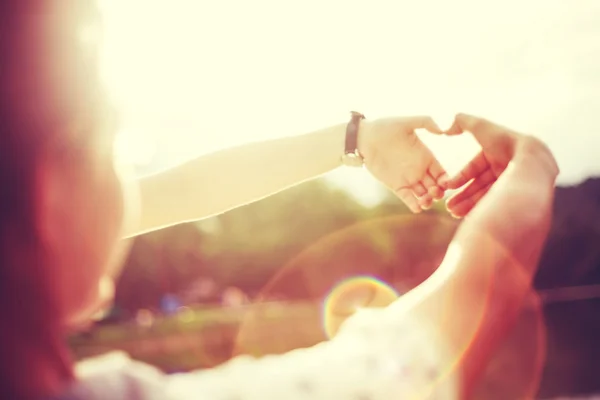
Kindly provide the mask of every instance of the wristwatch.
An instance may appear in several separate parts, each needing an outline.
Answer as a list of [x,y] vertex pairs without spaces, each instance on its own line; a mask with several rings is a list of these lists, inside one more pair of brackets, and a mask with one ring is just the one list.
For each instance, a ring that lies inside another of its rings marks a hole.
[[346,129],[345,148],[344,153],[341,158],[342,164],[346,166],[355,167],[364,167],[364,159],[358,149],[358,137],[360,121],[366,117],[362,114],[355,111],[351,111],[351,119],[347,125]]

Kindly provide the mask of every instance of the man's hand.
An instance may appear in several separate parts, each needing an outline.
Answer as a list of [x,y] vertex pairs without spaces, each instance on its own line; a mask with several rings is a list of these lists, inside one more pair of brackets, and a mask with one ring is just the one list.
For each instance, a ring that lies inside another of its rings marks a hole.
[[467,166],[448,182],[448,189],[463,189],[447,200],[447,207],[451,214],[457,217],[462,217],[468,214],[479,201],[488,191],[508,166],[511,161],[517,161],[526,157],[531,161],[539,161],[534,165],[543,169],[554,179],[558,173],[558,167],[554,158],[544,143],[533,137],[521,134],[514,131],[481,118],[465,114],[458,114],[452,126],[445,133],[449,135],[456,135],[467,131],[471,133],[479,143],[482,150]]
[[440,135],[442,131],[430,117],[421,117],[388,118],[371,121],[365,120],[361,121],[361,132],[359,136],[359,151],[365,158],[366,167],[372,174],[376,178],[388,187],[407,205],[412,212],[417,213],[431,205],[432,199],[439,199],[443,197],[448,177],[445,171],[428,148],[421,141],[415,134],[415,129],[424,129]]
[[432,276],[420,286],[407,294],[404,301],[413,296],[416,312],[431,322],[437,329],[450,350],[450,359],[455,359],[462,384],[463,397],[468,398],[495,351],[515,326],[524,302],[530,294],[531,286],[551,224],[554,189],[558,168],[552,154],[541,141],[477,117],[459,114],[447,134],[459,134],[465,131],[471,132],[483,150],[447,185],[453,189],[463,188],[447,201],[448,210],[458,218],[468,214],[468,218],[458,227],[445,258]]

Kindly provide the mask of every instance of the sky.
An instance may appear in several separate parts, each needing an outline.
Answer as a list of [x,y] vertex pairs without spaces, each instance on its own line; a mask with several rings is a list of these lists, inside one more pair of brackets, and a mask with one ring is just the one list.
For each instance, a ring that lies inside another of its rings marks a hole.
[[[215,1],[193,0],[102,0],[105,14],[104,70],[106,81],[123,114],[123,137],[128,157],[139,164],[162,168],[214,150],[251,141],[288,136],[347,121],[349,110],[360,110],[369,118],[398,115],[431,114],[443,128],[449,125],[455,112],[478,114],[545,140],[554,152],[561,169],[559,184],[573,185],[590,176],[600,175],[600,131],[595,126],[600,110],[600,23],[600,2],[596,0],[543,0],[488,2],[469,0],[442,1],[362,0],[227,0]],[[456,171],[478,151],[471,137],[443,138],[420,135],[450,172]],[[341,168],[328,176],[331,182],[349,190],[366,203],[377,201],[382,189],[365,171]]]

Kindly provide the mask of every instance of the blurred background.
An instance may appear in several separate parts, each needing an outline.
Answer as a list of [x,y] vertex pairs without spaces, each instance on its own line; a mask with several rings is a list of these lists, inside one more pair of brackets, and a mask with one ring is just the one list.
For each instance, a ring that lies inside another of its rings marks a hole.
[[[600,285],[600,135],[595,124],[600,104],[600,3],[593,0],[579,1],[484,2],[320,1],[287,2],[270,0],[216,2],[176,0],[170,2],[102,0],[105,22],[103,64],[106,82],[122,114],[123,127],[118,143],[121,160],[135,165],[138,175],[150,174],[223,147],[301,133],[346,120],[348,109],[358,109],[370,118],[401,114],[432,114],[444,128],[458,110],[481,115],[542,138],[553,150],[561,167],[552,230],[535,283],[544,303],[542,313],[526,311],[514,336],[498,353],[479,392],[480,399],[513,399],[500,389],[523,378],[525,349],[531,349],[540,317],[546,330],[546,358],[538,396],[542,398],[600,392],[600,374],[595,363],[600,357],[600,299],[594,298],[594,285]],[[72,347],[80,359],[119,348],[170,373],[214,366],[237,354],[276,354],[327,339],[323,324],[324,305],[333,288],[349,279],[362,279],[366,286],[384,282],[401,294],[426,279],[439,263],[459,222],[446,215],[442,204],[416,218],[364,171],[342,169],[274,196],[215,217],[137,237],[120,284],[114,309],[86,333],[71,338]],[[421,136],[450,172],[458,171],[478,150],[470,136],[449,139]]]

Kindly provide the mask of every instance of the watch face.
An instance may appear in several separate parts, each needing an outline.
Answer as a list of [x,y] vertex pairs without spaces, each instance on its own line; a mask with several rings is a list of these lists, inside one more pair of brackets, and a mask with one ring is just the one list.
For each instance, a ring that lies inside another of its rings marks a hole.
[[344,165],[354,167],[361,167],[364,165],[364,161],[362,156],[358,154],[352,153],[347,153],[342,156],[342,161]]

